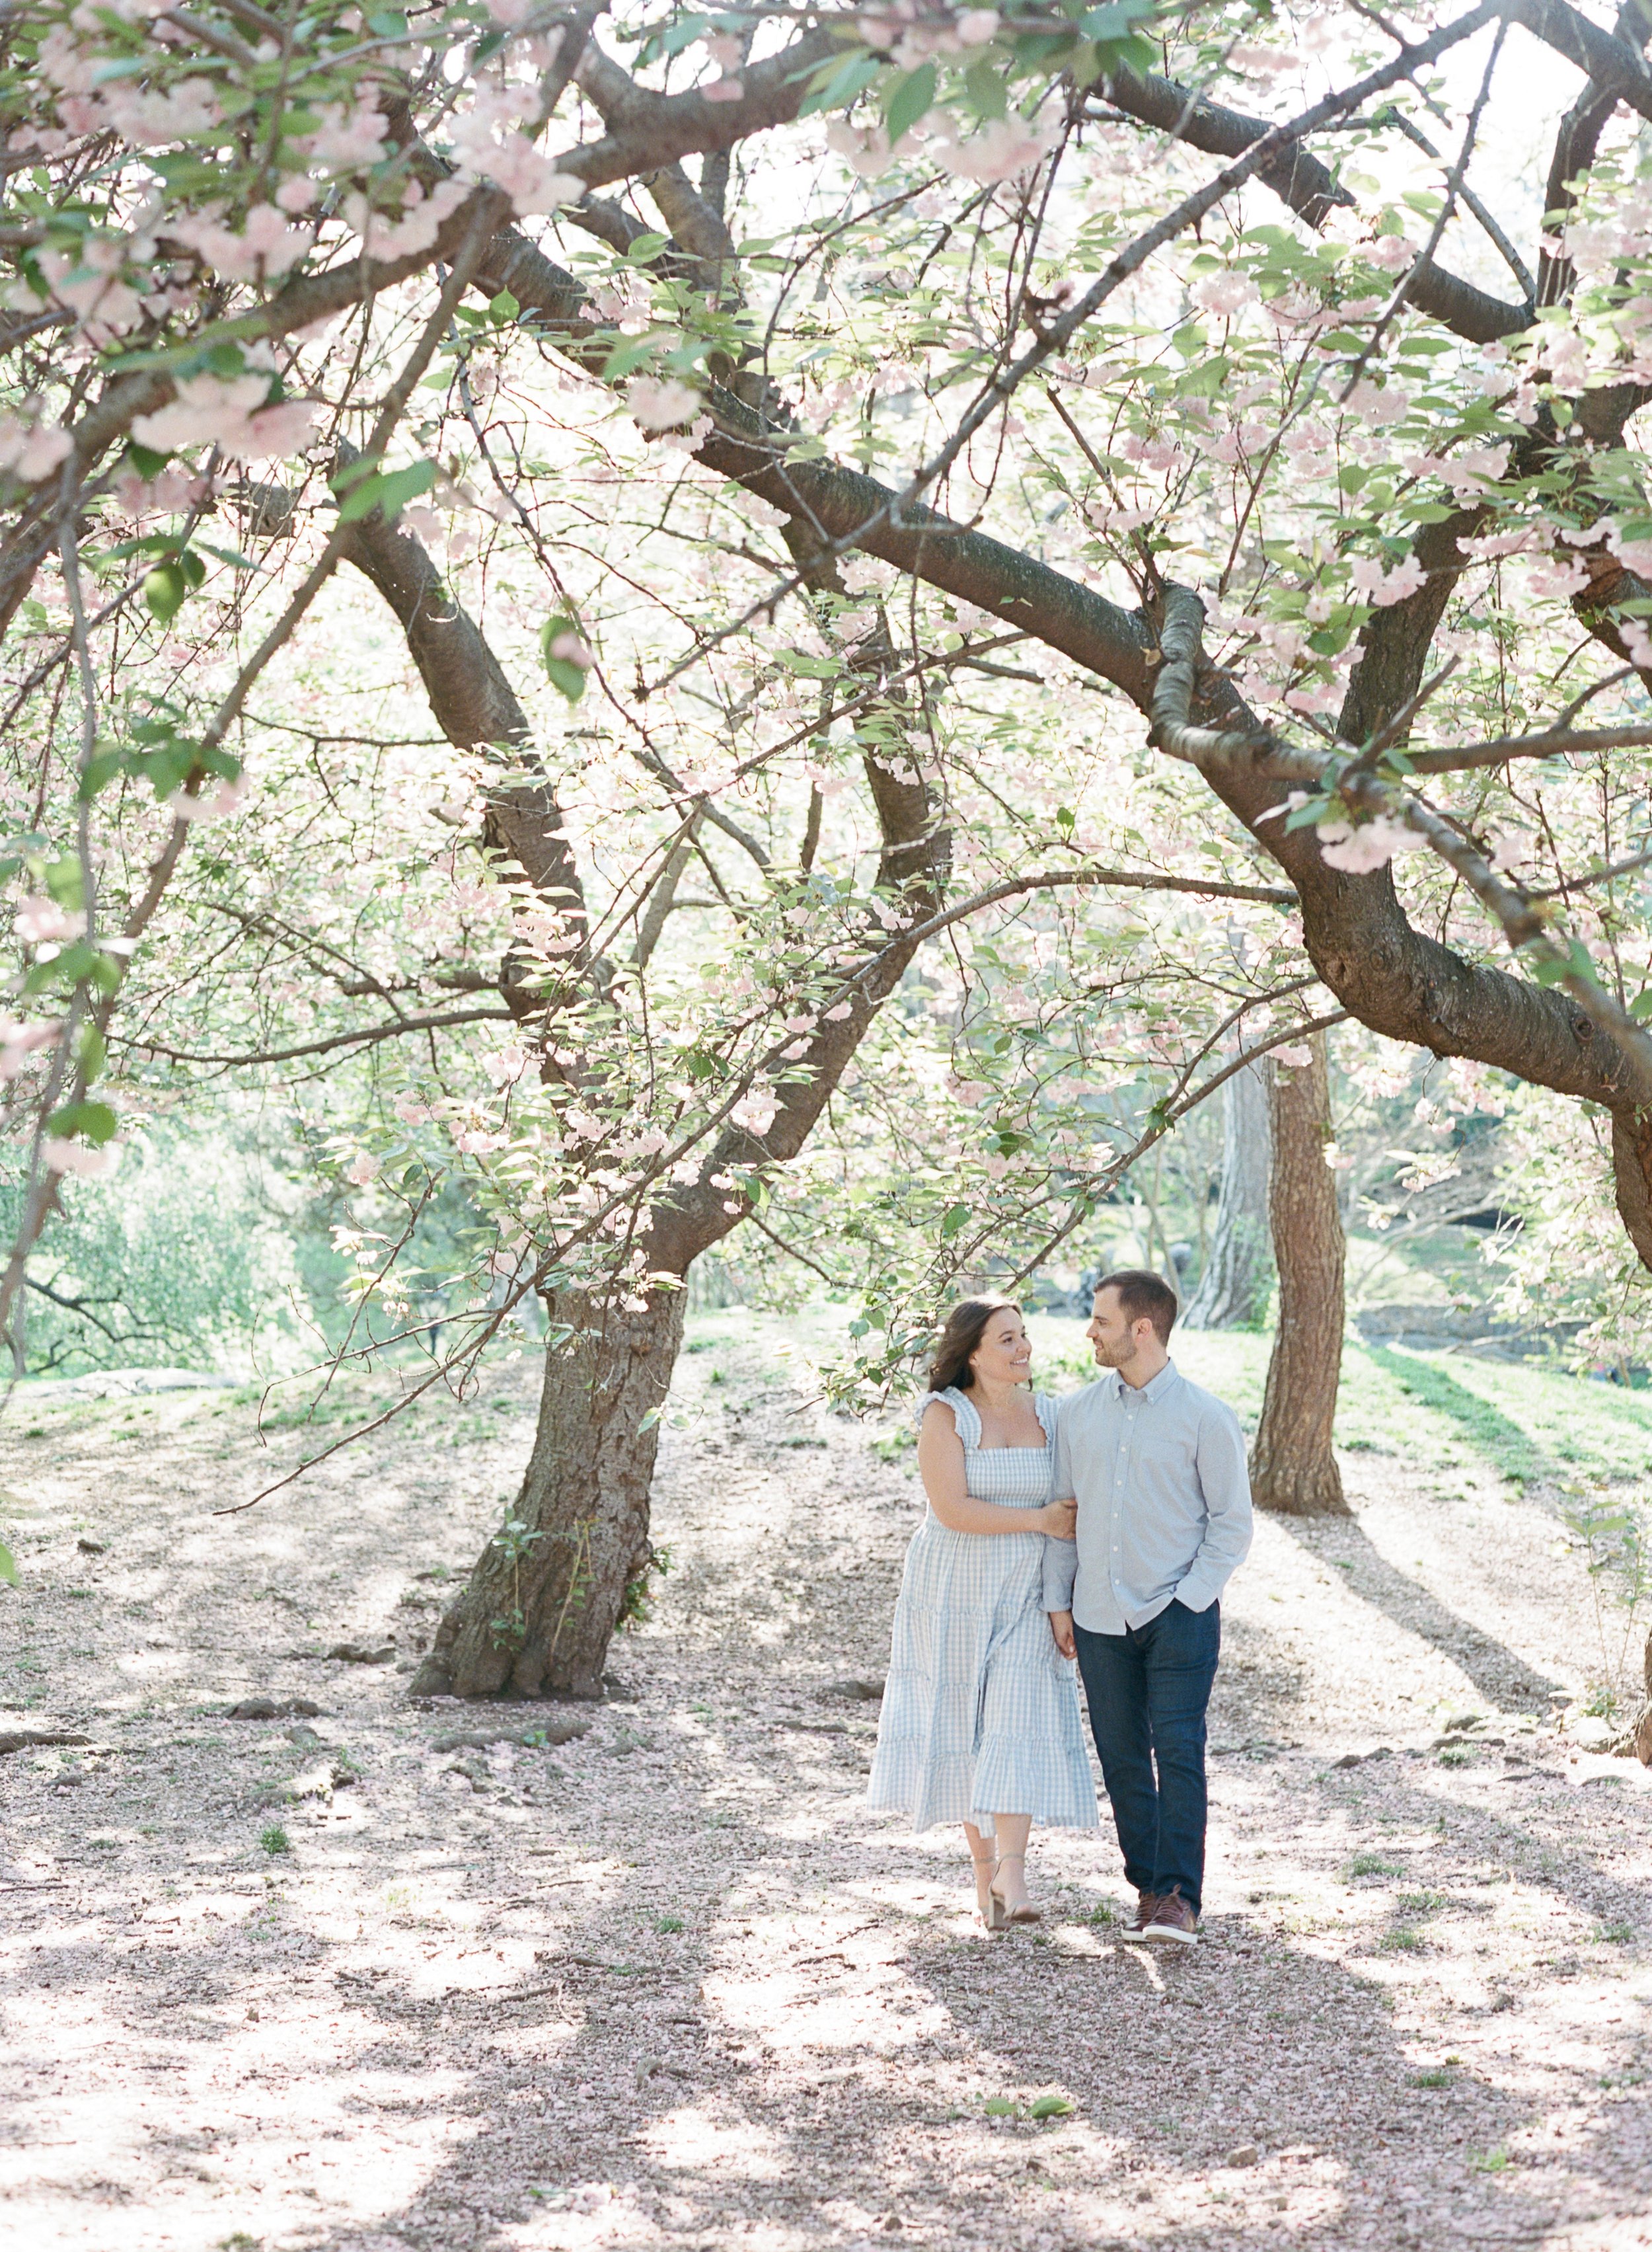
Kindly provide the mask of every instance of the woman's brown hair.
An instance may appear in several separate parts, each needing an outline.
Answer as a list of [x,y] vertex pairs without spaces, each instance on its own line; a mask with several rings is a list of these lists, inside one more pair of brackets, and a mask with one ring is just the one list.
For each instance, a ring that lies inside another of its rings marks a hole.
[[987,1324],[996,1314],[1006,1310],[1020,1313],[1020,1305],[1000,1296],[968,1299],[953,1309],[944,1324],[929,1372],[928,1389],[937,1393],[951,1387],[968,1390],[975,1380],[969,1364],[970,1357],[979,1345]]

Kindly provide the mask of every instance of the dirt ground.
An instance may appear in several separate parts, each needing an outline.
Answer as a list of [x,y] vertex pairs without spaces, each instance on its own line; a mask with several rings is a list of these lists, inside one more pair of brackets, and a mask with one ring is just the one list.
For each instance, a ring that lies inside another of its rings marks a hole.
[[[1551,1720],[1591,1675],[1591,1597],[1542,1500],[1367,1449],[1347,1461],[1357,1518],[1315,1528],[1267,1521],[1225,1605],[1225,1657],[1212,1715],[1213,1822],[1205,1945],[1173,1964],[1118,1943],[1125,1893],[1110,1832],[1039,1836],[1031,1875],[1048,1922],[993,1940],[971,1928],[960,1842],[860,1811],[877,1706],[837,1685],[880,1679],[900,1559],[918,1505],[909,1449],[812,1405],[809,1360],[785,1323],[727,1315],[697,1324],[659,1477],[658,1533],[673,1554],[655,1623],[615,1646],[610,1698],[566,1744],[452,1745],[482,1724],[556,1734],[575,1707],[413,1706],[406,1681],[444,1591],[496,1522],[531,1428],[531,1363],[502,1367],[477,1402],[429,1410],[245,1517],[212,1517],[297,1455],[291,1428],[260,1448],[250,1406],[222,1392],[126,1399],[40,1394],[0,1430],[4,1502],[24,1586],[0,1597],[0,1730],[65,1733],[0,1758],[4,2008],[0,2243],[131,2252],[584,2252],[584,2248],[1138,2248],[1545,2246],[1590,2252],[1652,2244],[1648,1776],[1634,1763],[1583,1752]],[[309,1715],[227,1718],[246,1697],[313,1703]]]

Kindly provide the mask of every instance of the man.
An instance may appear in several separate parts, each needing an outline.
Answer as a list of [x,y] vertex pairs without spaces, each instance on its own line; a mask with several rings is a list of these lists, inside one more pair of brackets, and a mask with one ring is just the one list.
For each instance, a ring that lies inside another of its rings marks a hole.
[[1047,1541],[1044,1595],[1058,1647],[1078,1661],[1128,1880],[1140,1895],[1129,1940],[1197,1944],[1207,1816],[1204,1717],[1220,1650],[1219,1593],[1250,1547],[1253,1521],[1244,1439],[1232,1409],[1179,1374],[1167,1351],[1179,1303],[1167,1283],[1147,1270],[1121,1270],[1098,1283],[1087,1332],[1098,1366],[1109,1373],[1060,1404],[1053,1498],[1077,1498],[1076,1540]]

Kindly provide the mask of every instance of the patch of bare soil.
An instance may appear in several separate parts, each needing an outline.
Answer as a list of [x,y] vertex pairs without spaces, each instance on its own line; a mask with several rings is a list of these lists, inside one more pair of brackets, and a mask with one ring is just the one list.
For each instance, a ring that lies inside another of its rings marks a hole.
[[[242,1518],[212,1518],[298,1454],[302,1432],[258,1446],[250,1409],[208,1394],[60,1406],[7,1426],[5,1478],[25,1588],[0,1600],[0,1732],[67,1734],[0,1756],[5,1993],[0,2240],[21,2249],[469,2252],[988,2245],[1043,2252],[1118,2248],[1547,2246],[1586,2252],[1652,2244],[1647,1776],[1633,1763],[1575,1753],[1547,1716],[1590,1670],[1591,1599],[1539,1509],[1473,1488],[1428,1499],[1402,1463],[1350,1458],[1357,1519],[1322,1528],[1267,1522],[1226,1606],[1227,1655],[1214,1712],[1212,1866],[1204,1946],[1173,1964],[1118,1943],[1125,1896],[1110,1833],[1036,1841],[1046,1926],[989,1939],[971,1928],[960,1842],[907,1836],[859,1807],[877,1706],[832,1685],[881,1677],[899,1560],[918,1506],[910,1454],[807,1405],[807,1368],[773,1352],[782,1325],[749,1322],[742,1343],[685,1355],[657,1512],[674,1561],[654,1624],[616,1646],[604,1706],[412,1706],[406,1688],[445,1588],[497,1520],[531,1428],[531,1367],[501,1369],[480,1405],[431,1410]],[[557,1736],[570,1717],[591,1725],[565,1743],[454,1741],[500,1728]],[[320,1709],[228,1718],[248,1698]]]

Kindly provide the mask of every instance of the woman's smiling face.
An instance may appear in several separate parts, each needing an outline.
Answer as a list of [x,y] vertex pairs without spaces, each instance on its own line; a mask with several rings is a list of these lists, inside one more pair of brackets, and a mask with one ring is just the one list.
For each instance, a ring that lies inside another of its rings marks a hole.
[[969,1366],[976,1380],[1008,1385],[1022,1384],[1031,1377],[1031,1345],[1020,1315],[1015,1309],[1003,1309],[993,1314],[983,1331],[980,1344],[970,1356]]

